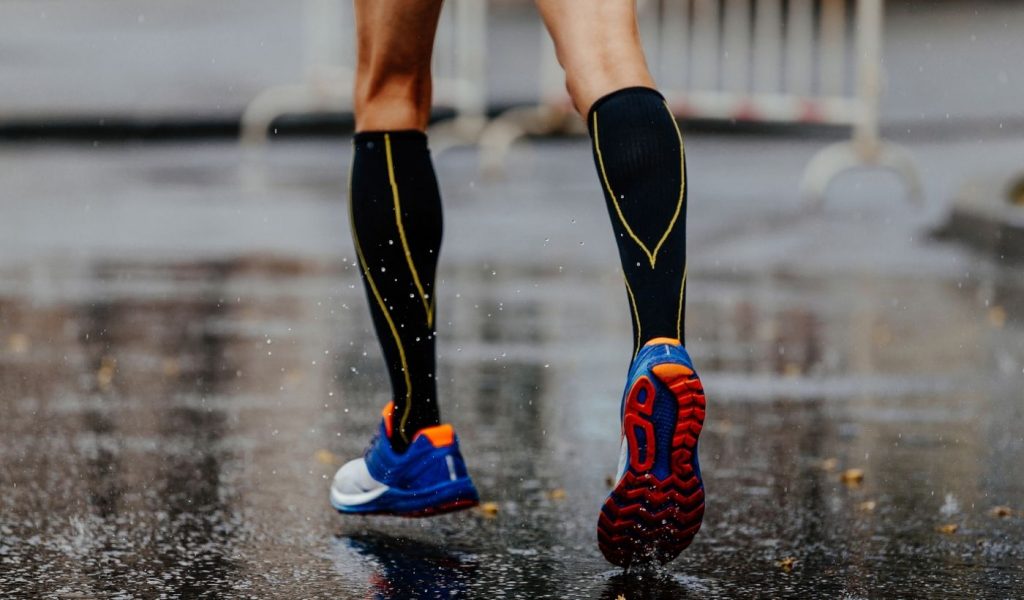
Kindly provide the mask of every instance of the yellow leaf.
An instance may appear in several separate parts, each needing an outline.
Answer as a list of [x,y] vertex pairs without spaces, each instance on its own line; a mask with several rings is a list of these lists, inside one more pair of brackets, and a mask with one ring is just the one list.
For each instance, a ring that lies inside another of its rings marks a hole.
[[787,557],[777,562],[778,566],[785,572],[787,573],[791,573],[797,561],[794,557]]
[[549,498],[553,500],[561,500],[566,497],[566,493],[564,489],[560,488],[552,489],[548,494]]
[[995,328],[1000,328],[1004,327],[1006,320],[1006,310],[1002,307],[997,305],[989,308],[988,315],[988,320],[991,326]]
[[178,375],[180,372],[180,368],[177,358],[167,357],[162,360],[161,365],[162,371],[165,376],[169,377]]
[[861,484],[864,479],[864,470],[859,468],[851,468],[846,470],[841,474],[840,479],[843,483],[849,486],[856,486]]
[[25,334],[21,333],[14,333],[9,336],[8,341],[8,347],[11,352],[15,354],[23,354],[29,349],[30,343],[29,337]]
[[315,452],[314,457],[319,463],[326,465],[332,465],[336,464],[340,462],[337,458],[333,453],[326,449],[320,449]]
[[992,516],[1002,518],[1013,516],[1013,510],[1008,506],[996,506],[989,510],[989,514]]
[[101,360],[101,365],[96,374],[97,383],[102,390],[105,390],[109,388],[113,380],[116,369],[117,361],[113,357],[105,356]]
[[868,512],[873,512],[878,504],[873,500],[869,500],[859,503],[858,507],[861,511]]
[[487,517],[494,517],[498,514],[499,508],[498,503],[494,502],[484,502],[479,505],[479,509],[480,513]]
[[955,534],[958,529],[958,525],[954,523],[950,523],[948,524],[943,524],[937,527],[937,532],[945,534]]

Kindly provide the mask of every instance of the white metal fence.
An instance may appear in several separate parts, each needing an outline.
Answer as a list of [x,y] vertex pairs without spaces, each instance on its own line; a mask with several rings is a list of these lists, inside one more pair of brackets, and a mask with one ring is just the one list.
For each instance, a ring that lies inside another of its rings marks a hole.
[[[851,126],[852,140],[823,148],[807,165],[801,183],[801,192],[810,203],[820,203],[831,180],[842,171],[860,166],[889,168],[904,178],[910,199],[921,200],[922,191],[917,170],[907,151],[881,139],[879,129],[879,99],[882,83],[883,0],[639,0],[639,18],[650,68],[675,115],[682,117],[781,123],[819,123]],[[509,146],[521,135],[583,129],[582,124],[574,117],[554,52],[544,52],[539,67],[539,106],[514,109],[492,121],[481,136],[482,160],[485,171],[499,173]]]
[[[921,198],[921,186],[914,162],[904,149],[881,139],[879,129],[879,99],[882,83],[883,0],[639,0],[639,18],[650,66],[675,115],[682,117],[785,123],[819,123],[851,126],[852,140],[823,148],[807,165],[800,190],[811,201],[820,203],[831,180],[843,170],[864,165],[890,168],[904,178],[911,198]],[[459,139],[480,143],[482,167],[489,172],[500,172],[509,148],[522,135],[585,129],[573,111],[549,37],[538,27],[539,42],[545,47],[538,68],[539,104],[511,110],[486,123],[487,0],[449,0],[443,14],[435,46],[435,104],[453,108],[458,118],[442,128],[454,132]],[[351,110],[354,55],[350,0],[306,0],[307,27],[307,70],[303,83],[266,90],[244,112],[242,137],[245,142],[262,142],[273,118],[285,113]]]

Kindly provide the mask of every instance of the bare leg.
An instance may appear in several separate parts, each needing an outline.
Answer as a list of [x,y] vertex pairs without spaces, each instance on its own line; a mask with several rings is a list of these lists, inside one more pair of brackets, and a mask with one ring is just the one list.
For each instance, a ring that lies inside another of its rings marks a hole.
[[430,67],[436,28],[442,5],[441,0],[355,0],[358,56],[355,91],[356,130],[361,131],[413,129],[424,131],[428,123],[432,88]]
[[636,0],[535,0],[554,41],[558,58],[566,73],[567,88],[579,113],[585,116],[596,100],[614,91],[633,86],[655,87],[644,57],[637,23]]

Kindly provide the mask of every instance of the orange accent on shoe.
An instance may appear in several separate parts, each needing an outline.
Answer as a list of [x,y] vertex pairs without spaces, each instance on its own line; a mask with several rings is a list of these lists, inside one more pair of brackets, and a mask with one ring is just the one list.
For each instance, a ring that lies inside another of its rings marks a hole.
[[661,363],[663,364],[654,365],[651,369],[657,377],[663,381],[674,381],[680,378],[688,377],[694,374],[693,370],[683,365],[675,363]]
[[454,430],[451,424],[443,424],[422,429],[414,436],[413,441],[420,436],[425,436],[435,448],[438,448],[450,445],[454,442]]
[[382,412],[382,417],[384,421],[385,428],[387,436],[390,438],[392,435],[393,430],[392,425],[392,417],[394,410],[394,402],[390,401],[384,408]]
[[645,347],[648,346],[660,344],[668,344],[674,346],[681,346],[680,340],[674,338],[662,337],[658,337],[650,340],[644,344]]

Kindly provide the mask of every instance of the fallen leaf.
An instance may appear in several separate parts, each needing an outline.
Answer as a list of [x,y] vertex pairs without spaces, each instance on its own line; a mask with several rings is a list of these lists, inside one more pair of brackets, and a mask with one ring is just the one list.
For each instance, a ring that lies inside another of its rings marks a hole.
[[859,510],[866,512],[871,512],[875,510],[877,503],[873,500],[870,500],[862,502],[858,505]]
[[821,461],[820,467],[824,470],[829,472],[833,471],[837,468],[838,464],[838,459],[834,458],[828,458]]
[[841,474],[840,479],[843,483],[849,486],[856,486],[861,484],[864,479],[864,470],[859,468],[851,468],[846,470]]
[[318,462],[325,465],[334,465],[340,462],[337,457],[333,453],[326,449],[320,449],[315,452],[314,456],[317,461]]
[[1001,306],[996,305],[989,308],[988,315],[988,320],[991,326],[995,328],[1000,328],[1004,327],[1006,320],[1006,310]]
[[499,511],[499,507],[498,503],[494,502],[484,502],[479,505],[479,510],[484,516],[489,517],[493,517],[497,515]]
[[29,337],[25,334],[21,333],[14,333],[9,336],[8,341],[8,347],[11,352],[15,354],[23,354],[29,349],[30,343]]
[[552,489],[548,493],[549,498],[553,500],[561,500],[566,497],[566,493],[564,489],[560,488]]
[[180,367],[177,359],[175,358],[167,357],[162,360],[161,365],[162,371],[165,376],[169,377],[178,375],[180,372]]
[[1004,518],[1013,516],[1013,510],[1008,506],[996,506],[989,510],[990,515],[995,517]]
[[794,557],[786,557],[776,563],[785,573],[791,573],[797,561]]
[[936,529],[939,533],[948,534],[955,534],[958,529],[958,525],[954,523],[939,525]]
[[614,476],[612,475],[606,475],[605,478],[605,483],[606,487],[610,488],[614,486],[616,482]]
[[97,371],[96,375],[97,383],[102,390],[108,389],[112,383],[116,368],[117,361],[113,357],[105,356],[101,360],[101,365]]

